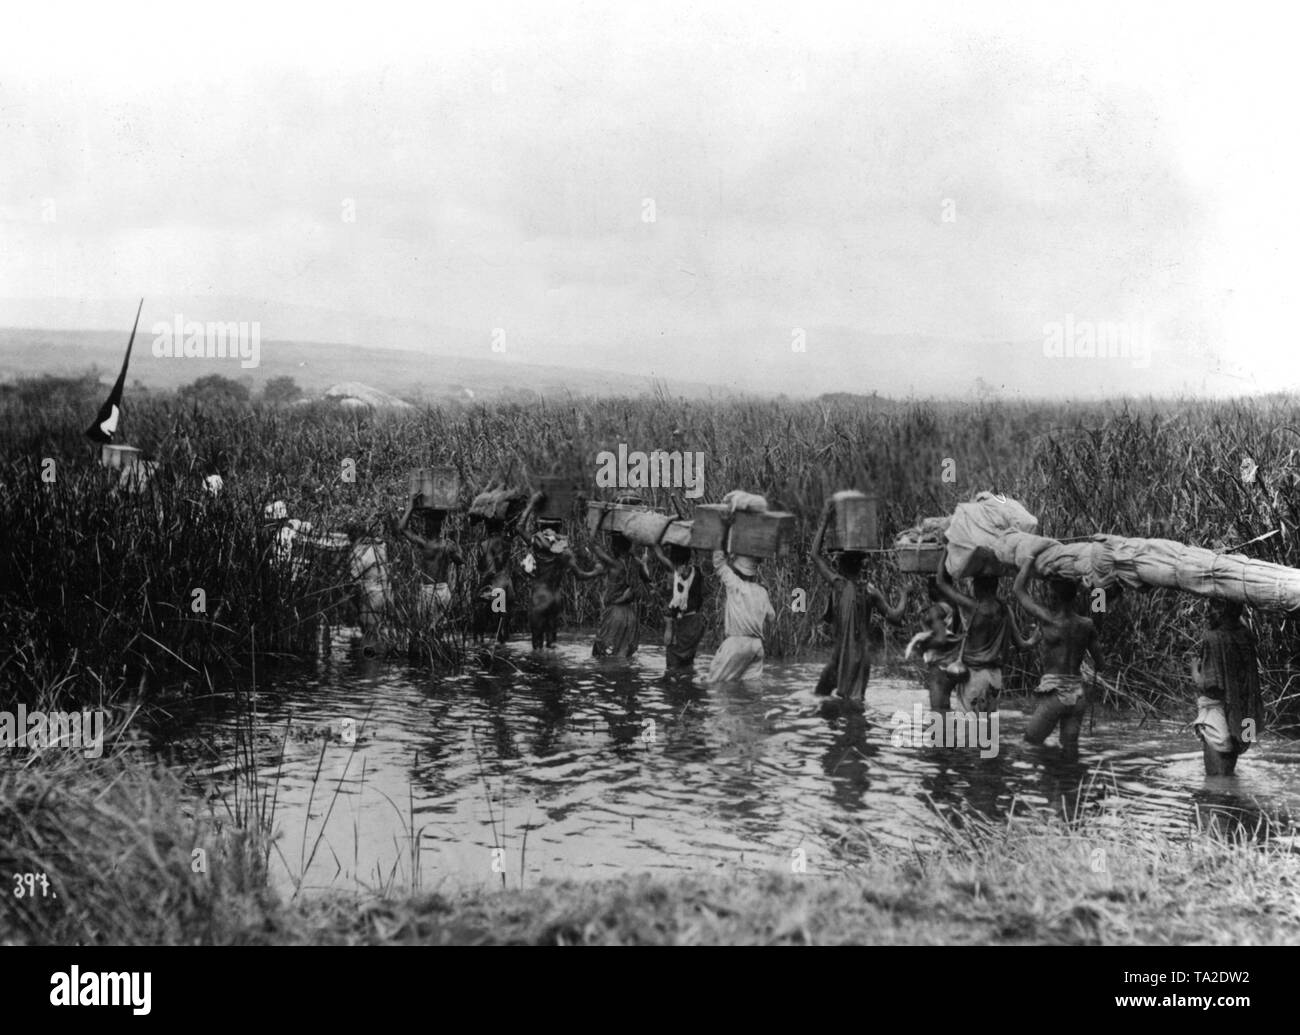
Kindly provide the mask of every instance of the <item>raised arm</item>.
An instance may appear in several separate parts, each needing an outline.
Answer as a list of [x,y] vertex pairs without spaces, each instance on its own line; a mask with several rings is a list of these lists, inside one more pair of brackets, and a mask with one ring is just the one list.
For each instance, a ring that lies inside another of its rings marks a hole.
[[909,599],[911,587],[905,584],[902,588],[897,605],[891,605],[881,591],[873,585],[868,585],[868,592],[875,605],[890,623],[896,625],[901,624],[906,611],[906,606]]
[[1036,645],[1041,640],[1041,630],[1035,629],[1027,638],[1023,634],[1013,611],[1008,605],[1007,610],[1007,619],[1013,642],[1019,650],[1028,649]]
[[613,567],[618,563],[609,551],[605,550],[598,540],[593,540],[590,549],[600,564],[606,567]]
[[936,585],[941,595],[952,605],[968,613],[975,608],[975,600],[960,592],[952,583],[946,567],[948,553],[946,546],[935,575]]
[[927,642],[930,635],[929,630],[922,630],[910,639],[904,653],[904,660],[910,659],[917,653],[917,649]]
[[712,555],[712,564],[719,577],[720,581],[725,588],[729,586],[739,578],[727,563],[727,556],[724,550],[713,550]]
[[663,549],[660,543],[653,544],[653,552],[660,565],[669,571],[675,573],[676,567]]
[[823,579],[829,583],[834,583],[839,576],[823,555],[823,544],[826,531],[834,505],[833,498],[829,498],[825,501],[811,548],[812,559],[816,568]]
[[1034,575],[1034,558],[1027,558],[1017,574],[1014,584],[1014,592],[1017,599],[1026,611],[1041,622],[1050,623],[1055,621],[1054,616],[1044,607],[1034,600],[1028,589],[1028,582]]
[[530,498],[523,512],[513,526],[513,531],[525,544],[529,544],[531,540],[530,524],[536,508],[544,498],[544,493],[539,491],[534,493]]
[[603,574],[606,570],[603,564],[598,560],[594,567],[590,569],[585,569],[581,568],[575,555],[570,552],[567,563],[576,578],[583,581],[591,580]]
[[410,498],[397,526],[398,531],[410,542],[423,549],[429,545],[427,540],[412,531],[409,527],[409,522],[413,512],[415,502],[419,497],[420,493],[414,493]]

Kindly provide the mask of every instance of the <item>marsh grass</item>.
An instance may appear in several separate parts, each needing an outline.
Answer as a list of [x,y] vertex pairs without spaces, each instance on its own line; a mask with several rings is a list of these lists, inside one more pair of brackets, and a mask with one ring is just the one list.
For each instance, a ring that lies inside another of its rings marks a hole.
[[48,878],[51,897],[16,897],[11,883],[0,897],[0,933],[19,942],[71,944],[127,944],[143,940],[171,944],[223,941],[250,923],[268,907],[261,832],[197,804],[180,774],[137,757],[131,747],[115,746],[98,759],[85,759],[75,752],[53,751],[21,761],[7,760],[0,772],[0,870],[10,882],[14,873],[39,873]]
[[[758,490],[799,518],[796,550],[762,567],[778,616],[768,647],[773,656],[799,654],[827,643],[820,619],[827,598],[805,553],[823,498],[842,487],[859,486],[881,494],[881,538],[987,489],[1011,494],[1039,516],[1043,534],[1074,539],[1097,532],[1160,536],[1300,567],[1300,424],[1288,399],[1080,404],[894,402],[865,397],[687,402],[662,395],[634,400],[590,399],[425,410],[384,417],[315,405],[289,409],[200,407],[149,395],[125,414],[129,438],[170,467],[146,502],[114,498],[103,472],[93,465],[66,400],[44,409],[30,396],[0,406],[0,515],[11,541],[0,590],[0,635],[9,646],[0,664],[0,694],[68,675],[68,658],[95,683],[201,693],[205,670],[243,665],[253,628],[261,651],[271,655],[309,652],[323,625],[351,623],[346,578],[336,572],[290,581],[269,564],[260,510],[270,499],[285,498],[293,515],[334,531],[356,521],[387,540],[396,599],[390,639],[435,667],[463,665],[468,651],[464,622],[433,633],[419,620],[412,553],[394,534],[411,466],[453,464],[469,492],[500,481],[534,484],[541,475],[562,474],[591,485],[597,451],[616,448],[688,448],[705,452],[705,502],[737,486]],[[1103,688],[1108,705],[1161,709],[1189,694],[1182,655],[1198,638],[1202,604],[1188,595],[1156,591],[1122,596],[1105,617],[1102,642],[1113,662]],[[1275,727],[1293,725],[1300,714],[1300,626],[1289,616],[1256,614],[1266,695]],[[565,624],[591,626],[599,616],[601,581],[571,586]],[[226,490],[216,501],[201,496],[197,474],[204,459],[220,455],[227,467]],[[905,580],[881,552],[869,561],[870,576],[891,595]],[[679,490],[648,489],[642,494],[654,505],[690,512]],[[708,593],[706,645],[721,637],[721,609]],[[641,608],[647,636],[658,626],[658,585]],[[519,573],[514,635],[523,635],[527,592]],[[458,609],[467,614],[473,579],[463,574],[456,592]],[[476,535],[457,518],[447,529],[468,547]],[[192,589],[208,591],[207,614],[190,611]],[[58,483],[42,484],[40,461],[57,461]],[[790,609],[795,588],[809,590],[806,614]],[[1032,677],[1020,660],[1009,669],[1013,687]],[[590,544],[579,520],[570,536],[581,551]],[[1253,482],[1240,473],[1245,456],[1259,467]],[[952,460],[956,481],[943,481],[944,460]],[[355,481],[344,478],[344,461],[354,464]]]
[[[734,487],[754,488],[799,516],[805,543],[825,495],[851,485],[879,491],[884,539],[924,515],[943,513],[985,487],[1023,500],[1049,535],[1067,539],[1099,532],[1166,537],[1300,567],[1300,425],[1288,400],[1077,406],[898,403],[876,400],[767,401],[589,400],[422,411],[388,419],[321,408],[203,409],[152,396],[128,410],[126,428],[168,468],[142,498],[120,497],[79,436],[87,416],[73,400],[18,393],[0,400],[0,512],[0,699],[51,709],[74,704],[130,710],[248,685],[234,745],[234,784],[203,797],[185,772],[154,765],[119,723],[102,759],[54,751],[0,761],[0,874],[45,872],[58,899],[0,897],[0,937],[35,942],[469,941],[474,942],[1145,942],[1299,941],[1296,855],[1285,840],[1206,816],[1206,827],[1181,838],[1096,817],[1041,814],[995,825],[976,816],[954,817],[943,845],[920,851],[878,845],[861,828],[836,832],[838,847],[859,860],[853,872],[832,877],[752,874],[523,887],[529,823],[521,828],[520,890],[449,897],[422,893],[413,799],[392,869],[356,894],[276,901],[265,883],[277,823],[278,784],[257,777],[266,732],[257,726],[256,686],[267,664],[314,650],[323,626],[350,622],[347,577],[325,564],[296,579],[271,566],[261,508],[277,497],[321,531],[359,522],[387,539],[396,599],[390,636],[432,665],[460,666],[470,654],[463,623],[433,634],[417,615],[413,559],[392,529],[411,466],[451,462],[471,489],[559,472],[589,482],[599,449],[672,447],[672,430],[706,456],[706,502]],[[1100,682],[1103,704],[1137,709],[1144,720],[1186,701],[1181,655],[1197,640],[1201,608],[1193,598],[1158,591],[1123,596],[1103,622],[1103,643],[1115,664]],[[802,548],[763,567],[779,618],[768,649],[778,657],[821,647],[824,593]],[[1286,727],[1300,712],[1298,631],[1291,617],[1254,615],[1273,724]],[[574,587],[565,619],[570,626],[595,623],[600,580]],[[213,500],[198,489],[202,460],[220,454],[227,466],[226,491]],[[336,849],[323,838],[304,827],[300,865]],[[891,595],[904,580],[877,554],[871,575]],[[1009,667],[1009,688],[1023,686],[1034,674],[1023,656]],[[806,615],[789,610],[793,588],[812,589]],[[649,502],[689,510],[688,501],[650,489]],[[344,792],[343,778],[319,791],[331,810]],[[507,816],[491,814],[494,844],[504,848]],[[711,598],[705,612],[716,643],[722,614]],[[1245,455],[1259,466],[1254,482],[1239,473]],[[941,481],[943,460],[955,460],[956,483]],[[206,612],[191,609],[195,587],[207,593]],[[41,480],[44,458],[56,460],[54,483]],[[206,851],[207,873],[193,871],[195,849]],[[457,604],[467,605],[471,580],[462,577]],[[355,462],[356,482],[343,480],[343,460]],[[397,880],[402,856],[411,870],[405,888]]]

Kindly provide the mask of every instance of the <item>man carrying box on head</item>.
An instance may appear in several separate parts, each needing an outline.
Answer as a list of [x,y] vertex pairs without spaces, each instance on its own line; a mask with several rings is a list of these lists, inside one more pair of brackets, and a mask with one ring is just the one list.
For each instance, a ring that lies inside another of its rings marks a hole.
[[604,607],[593,646],[593,656],[617,656],[630,657],[637,650],[639,639],[638,586],[651,580],[644,561],[633,554],[631,541],[619,532],[611,534],[610,549],[606,550],[597,543],[593,545],[593,553],[604,569],[607,582],[604,598]]
[[764,652],[763,639],[766,623],[776,618],[767,590],[757,580],[759,559],[736,554],[728,564],[727,554],[721,549],[713,551],[713,565],[725,591],[724,631],[726,636],[713,658],[704,682],[719,683],[758,678],[763,672]]
[[672,676],[689,675],[693,670],[696,651],[704,633],[703,604],[704,574],[694,561],[691,549],[684,545],[670,545],[666,553],[661,542],[654,545],[655,555],[661,565],[669,571],[673,580],[672,593],[668,602],[664,641],[666,662],[666,674]]
[[421,618],[428,628],[437,630],[452,602],[451,580],[453,567],[463,566],[464,560],[459,545],[441,535],[441,513],[429,511],[433,515],[434,538],[427,538],[416,533],[410,527],[410,520],[420,493],[413,493],[398,524],[398,531],[418,549],[421,577],[419,586]]
[[816,569],[830,585],[832,594],[829,610],[834,632],[834,655],[821,674],[816,689],[817,695],[826,696],[837,690],[841,698],[862,705],[870,675],[871,655],[870,636],[872,614],[878,610],[892,625],[901,623],[910,594],[910,587],[904,586],[899,601],[892,605],[881,591],[865,577],[864,564],[867,554],[861,550],[836,549],[833,564],[823,556],[823,546],[828,527],[834,515],[836,500],[834,496],[826,501],[812,545],[812,558]]
[[[531,578],[531,595],[528,619],[533,649],[554,648],[563,604],[562,588],[565,574],[572,573],[577,580],[591,580],[604,573],[604,567],[598,563],[592,569],[583,569],[569,548],[567,540],[559,536],[560,521],[535,518],[535,511],[545,497],[541,492],[533,494],[514,532],[529,545],[529,552],[524,560],[524,568]],[[538,529],[530,534],[529,530],[535,520]]]

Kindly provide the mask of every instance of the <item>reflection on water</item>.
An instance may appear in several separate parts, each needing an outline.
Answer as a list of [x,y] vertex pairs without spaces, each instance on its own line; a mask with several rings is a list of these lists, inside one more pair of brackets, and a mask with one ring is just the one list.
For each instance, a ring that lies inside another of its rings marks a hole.
[[[589,637],[566,637],[554,651],[533,653],[526,643],[512,643],[453,677],[363,656],[345,634],[313,668],[282,677],[256,699],[261,745],[269,761],[259,772],[275,783],[278,847],[272,858],[274,881],[283,888],[305,874],[304,890],[325,887],[453,888],[484,883],[533,884],[544,878],[596,878],[644,871],[782,868],[803,857],[811,874],[846,866],[836,834],[853,825],[888,843],[923,845],[969,808],[995,820],[1027,807],[1107,811],[1131,823],[1156,824],[1174,833],[1192,829],[1214,810],[1253,824],[1262,815],[1285,824],[1300,810],[1300,749],[1271,738],[1244,756],[1236,778],[1206,779],[1196,737],[1173,721],[1137,730],[1133,719],[1100,717],[1084,732],[1082,759],[1066,763],[1053,748],[1025,748],[1021,712],[1003,709],[998,754],[982,759],[978,750],[892,745],[893,717],[926,699],[909,677],[873,680],[866,714],[829,720],[814,713],[807,698],[820,664],[768,662],[764,679],[752,685],[705,688],[662,682],[663,652],[646,647],[631,661],[591,658]],[[353,748],[319,734],[350,716],[360,733]]]

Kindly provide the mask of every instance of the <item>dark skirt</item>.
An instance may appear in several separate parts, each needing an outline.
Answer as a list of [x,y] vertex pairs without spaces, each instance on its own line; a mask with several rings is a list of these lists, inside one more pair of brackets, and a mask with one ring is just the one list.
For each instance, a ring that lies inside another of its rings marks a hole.
[[684,669],[693,667],[696,652],[704,634],[705,624],[702,614],[696,613],[682,616],[674,620],[672,642],[665,647],[666,664],[667,670]]
[[639,638],[639,623],[635,607],[631,605],[615,604],[607,607],[601,618],[593,647],[593,655],[631,656],[637,649]]

